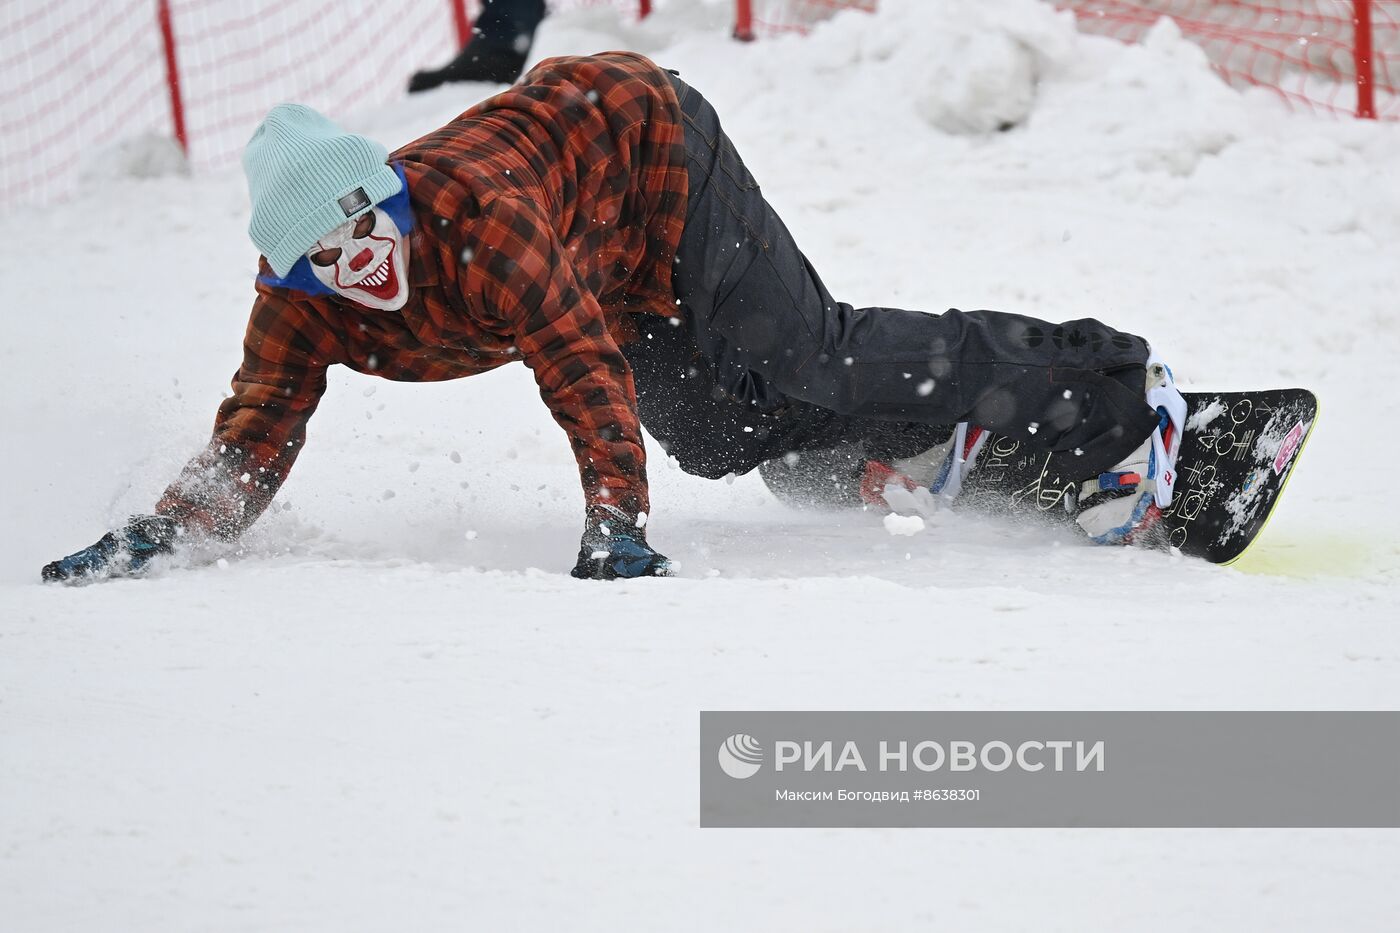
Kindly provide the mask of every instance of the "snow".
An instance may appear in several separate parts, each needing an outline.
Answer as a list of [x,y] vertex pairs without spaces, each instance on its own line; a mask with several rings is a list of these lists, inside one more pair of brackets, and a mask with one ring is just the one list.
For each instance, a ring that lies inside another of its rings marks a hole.
[[1186,420],[1185,425],[1187,430],[1194,432],[1206,427],[1227,410],[1226,404],[1217,399]]
[[[39,586],[38,568],[149,505],[203,440],[238,359],[255,266],[239,174],[103,177],[66,205],[11,212],[0,401],[6,433],[0,594],[0,894],[6,930],[740,929],[1383,929],[1394,922],[1400,841],[1393,831],[702,831],[697,828],[698,709],[1386,709],[1400,704],[1400,546],[1383,477],[1400,452],[1392,368],[1399,354],[1400,127],[1288,114],[1266,91],[1232,92],[1167,22],[1139,48],[1076,34],[1069,19],[1032,0],[882,0],[880,15],[841,14],[808,36],[740,46],[725,38],[726,4],[672,5],[639,26],[590,9],[547,20],[535,56],[627,46],[650,54],[712,98],[745,159],[834,292],[846,300],[929,309],[990,307],[1058,320],[1089,315],[1148,336],[1186,389],[1309,385],[1322,397],[1323,417],[1266,537],[1243,566],[1226,570],[1167,555],[1085,547],[1065,533],[943,512],[917,536],[890,536],[877,515],[792,512],[775,503],[755,474],[718,484],[683,475],[653,446],[651,542],[681,565],[679,578],[591,585],[569,578],[582,518],[573,458],[521,365],[457,383],[414,386],[336,370],[301,459],[272,511],[219,561],[80,589]],[[392,146],[435,127],[493,89],[453,86],[346,121]]]
[[925,521],[920,515],[903,515],[892,512],[883,517],[883,526],[891,536],[914,536],[925,530]]

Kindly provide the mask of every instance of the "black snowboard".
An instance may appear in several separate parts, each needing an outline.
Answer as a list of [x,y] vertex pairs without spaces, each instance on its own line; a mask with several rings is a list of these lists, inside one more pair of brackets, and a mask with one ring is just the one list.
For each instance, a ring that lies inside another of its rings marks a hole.
[[[1189,406],[1172,504],[1144,545],[1173,548],[1221,564],[1236,561],[1263,529],[1315,423],[1318,409],[1315,395],[1301,388],[1246,392],[1183,392]],[[1010,438],[993,437],[965,483],[957,505],[1001,512],[1032,513],[1052,521],[1071,522],[1064,500],[1083,477],[1061,475],[1061,467],[1072,467],[1072,458],[1035,451]],[[860,507],[859,487],[865,460],[859,446],[809,453],[761,464],[760,474],[778,499],[800,507]]]

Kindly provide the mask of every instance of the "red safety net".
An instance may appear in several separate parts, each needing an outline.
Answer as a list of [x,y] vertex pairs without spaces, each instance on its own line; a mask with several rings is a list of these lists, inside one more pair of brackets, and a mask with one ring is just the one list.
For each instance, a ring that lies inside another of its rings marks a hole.
[[736,0],[736,36],[743,39],[774,36],[789,33],[805,33],[816,23],[844,10],[859,10],[872,13],[876,8],[878,0]]
[[[458,48],[460,4],[452,0],[388,0],[352,5],[334,0],[9,0],[0,4],[0,33],[6,38],[6,55],[0,59],[0,205],[43,202],[70,192],[88,160],[128,159],[132,172],[159,161],[159,141],[175,137],[167,57],[158,10],[167,10],[190,165],[197,169],[231,165],[266,109],[283,100],[303,101],[339,119],[398,99],[412,71],[444,63]],[[1400,119],[1400,0],[1051,0],[1076,15],[1081,30],[1136,42],[1164,15],[1173,18],[1184,35],[1201,45],[1220,74],[1236,87],[1265,86],[1296,106],[1313,111]],[[737,32],[748,37],[800,32],[840,10],[873,10],[878,0],[736,0]],[[650,0],[550,0],[553,7],[610,5],[634,19],[650,9]],[[465,3],[468,18],[476,15],[477,0]],[[126,154],[112,155],[117,142],[127,146]],[[141,139],[155,140],[149,153],[141,148]]]
[[51,0],[26,4],[0,3],[0,35],[5,36],[6,54],[0,57],[0,141],[0,204],[39,199],[64,187],[53,180],[73,178],[93,149],[142,132],[170,132],[169,102],[154,7],[150,0]]
[[[1135,43],[1162,17],[1171,17],[1185,36],[1201,46],[1218,72],[1234,87],[1265,87],[1299,108],[1317,112],[1400,119],[1400,0],[1235,0],[1051,0],[1057,8],[1073,11],[1080,30]],[[736,34],[745,39],[805,31],[842,8],[874,11],[878,0],[736,0]]]
[[1302,110],[1400,120],[1400,0],[1215,0],[1056,0],[1056,7],[1073,11],[1080,30],[1136,43],[1164,15],[1173,19],[1183,35],[1203,47],[1216,70],[1234,87],[1265,87]]
[[[0,5],[0,34],[5,35],[6,53],[0,60],[0,139],[0,205],[45,202],[71,193],[89,160],[114,158],[113,146],[128,146],[124,159],[153,161],[162,141],[176,137],[159,9],[168,9],[190,166],[198,170],[234,164],[260,118],[276,103],[294,99],[339,119],[401,98],[412,71],[444,64],[459,49],[457,6],[452,0],[377,0],[372,4],[348,4],[337,0],[168,0],[8,0]],[[607,4],[634,18],[650,7],[648,0],[551,0],[551,7],[566,8]],[[468,17],[477,15],[479,2],[466,3]]]

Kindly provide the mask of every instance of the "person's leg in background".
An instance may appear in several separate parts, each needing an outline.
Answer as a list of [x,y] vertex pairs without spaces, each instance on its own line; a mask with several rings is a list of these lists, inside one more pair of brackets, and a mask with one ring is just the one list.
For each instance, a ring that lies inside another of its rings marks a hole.
[[527,60],[536,30],[546,13],[545,0],[484,0],[484,7],[473,25],[471,39],[452,62],[442,68],[420,71],[412,76],[408,89],[410,93],[432,89],[446,82],[477,81],[500,83],[512,83],[519,77]]

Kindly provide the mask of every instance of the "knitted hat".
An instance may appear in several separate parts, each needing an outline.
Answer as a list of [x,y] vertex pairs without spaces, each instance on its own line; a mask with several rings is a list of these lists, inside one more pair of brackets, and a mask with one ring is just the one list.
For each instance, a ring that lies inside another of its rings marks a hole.
[[401,190],[402,181],[386,162],[387,150],[381,145],[360,135],[350,134],[313,109],[299,104],[282,104],[273,108],[255,131],[244,152],[243,163],[253,209],[248,233],[278,276],[286,276],[296,262],[321,237]]

